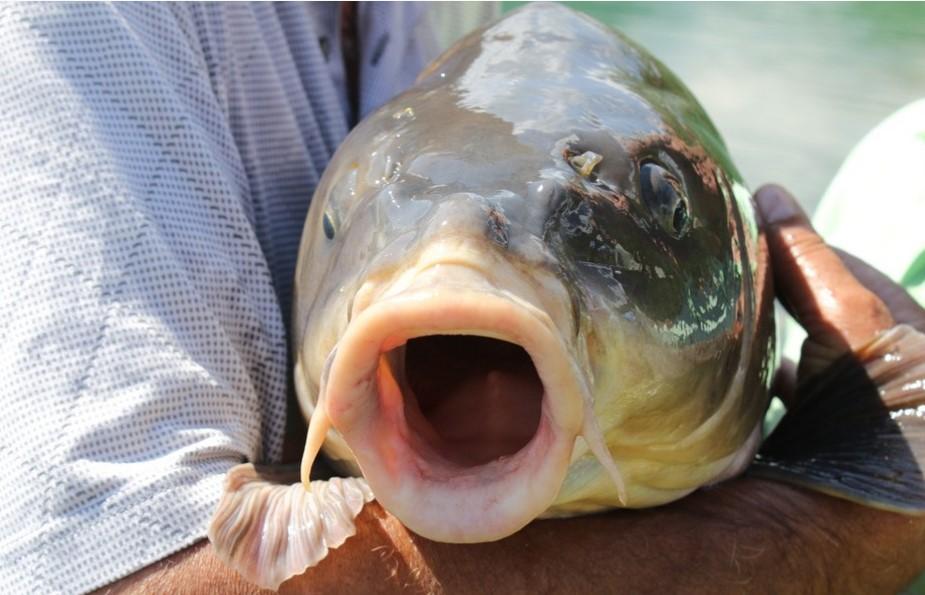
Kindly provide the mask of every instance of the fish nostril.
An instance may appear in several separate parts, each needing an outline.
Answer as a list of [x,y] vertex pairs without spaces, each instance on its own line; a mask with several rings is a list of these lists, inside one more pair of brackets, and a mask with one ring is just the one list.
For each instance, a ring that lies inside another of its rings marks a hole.
[[486,232],[490,240],[502,247],[508,247],[510,239],[510,222],[506,216],[497,208],[490,208],[488,214],[486,228]]

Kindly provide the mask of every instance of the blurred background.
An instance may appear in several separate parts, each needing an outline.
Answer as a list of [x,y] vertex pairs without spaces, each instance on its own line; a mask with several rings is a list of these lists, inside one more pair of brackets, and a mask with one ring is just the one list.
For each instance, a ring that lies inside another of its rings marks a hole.
[[[849,151],[867,132],[897,109],[925,95],[925,3],[774,3],[570,2],[570,6],[620,30],[636,40],[673,70],[692,90],[724,136],[732,156],[751,189],[771,180],[791,189],[811,212]],[[492,12],[507,13],[526,2],[503,2],[484,4],[472,3],[464,10],[453,10],[447,25],[461,32],[468,16],[474,26]]]

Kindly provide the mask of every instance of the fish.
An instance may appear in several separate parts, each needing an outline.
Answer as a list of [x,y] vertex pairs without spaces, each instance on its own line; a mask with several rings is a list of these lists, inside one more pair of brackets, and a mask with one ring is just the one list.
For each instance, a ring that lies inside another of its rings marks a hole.
[[[246,464],[231,471],[209,535],[220,557],[256,584],[272,588],[320,560],[354,532],[353,519],[372,497],[411,530],[435,541],[466,543],[504,539],[537,518],[564,517],[610,509],[658,506],[749,470],[873,504],[914,512],[925,510],[917,456],[896,456],[891,482],[872,480],[856,445],[842,444],[857,462],[852,483],[813,423],[840,423],[831,396],[846,392],[835,380],[820,385],[795,423],[787,415],[760,455],[770,379],[776,364],[773,287],[766,246],[752,198],[717,129],[685,85],[657,59],[622,34],[560,4],[528,5],[465,37],[429,66],[413,86],[358,124],[337,151],[315,190],[300,246],[291,329],[296,393],[309,427],[298,483],[288,485],[273,471]],[[894,455],[907,448],[909,431],[888,416],[864,447]],[[882,341],[867,356],[882,377],[884,354],[912,335]],[[311,479],[320,450],[343,478]],[[858,427],[845,424],[842,439]]]

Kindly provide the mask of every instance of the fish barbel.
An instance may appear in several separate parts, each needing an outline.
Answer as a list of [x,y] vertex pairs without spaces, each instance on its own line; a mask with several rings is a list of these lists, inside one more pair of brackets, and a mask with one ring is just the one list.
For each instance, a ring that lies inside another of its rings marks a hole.
[[[744,471],[758,450],[773,364],[773,298],[766,252],[751,198],[717,131],[687,88],[655,58],[620,34],[561,5],[530,5],[465,38],[426,69],[415,86],[361,122],[339,148],[315,192],[303,236],[297,268],[292,333],[297,394],[309,427],[300,485],[285,488],[300,504],[274,505],[285,535],[286,516],[312,498],[312,511],[336,502],[337,531],[309,539],[324,543],[282,572],[265,559],[245,563],[252,579],[274,587],[351,534],[353,516],[372,495],[411,530],[431,539],[453,542],[496,541],[539,517],[572,515],[616,507],[660,505]],[[366,478],[330,485],[309,481],[309,472],[320,448],[342,473]],[[222,542],[243,517],[226,514],[213,527],[213,542]]]

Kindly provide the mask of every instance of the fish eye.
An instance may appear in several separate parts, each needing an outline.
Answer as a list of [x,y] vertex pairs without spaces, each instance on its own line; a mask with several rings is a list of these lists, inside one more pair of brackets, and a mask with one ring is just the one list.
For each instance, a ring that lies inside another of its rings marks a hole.
[[324,212],[322,220],[322,225],[325,236],[328,240],[333,240],[335,236],[335,227],[332,215],[328,212]]
[[684,236],[690,227],[690,217],[688,199],[684,191],[683,186],[676,176],[657,163],[648,161],[640,164],[640,181],[642,202],[646,205],[662,229],[674,238],[678,239]]

